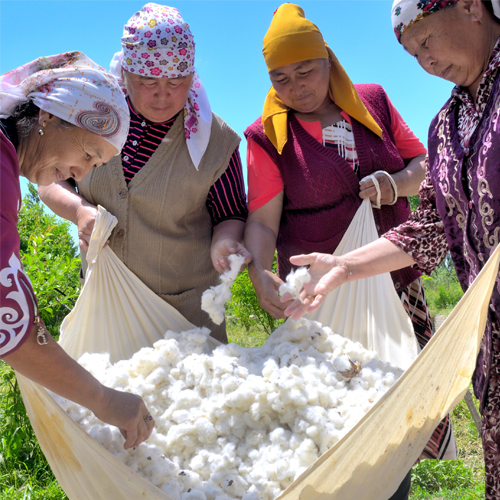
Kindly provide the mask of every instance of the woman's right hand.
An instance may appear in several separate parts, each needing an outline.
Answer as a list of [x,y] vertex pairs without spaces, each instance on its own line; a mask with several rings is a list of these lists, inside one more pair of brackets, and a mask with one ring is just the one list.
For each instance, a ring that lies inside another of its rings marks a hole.
[[272,316],[277,319],[285,319],[285,309],[292,304],[293,300],[289,300],[286,302],[281,302],[279,294],[279,288],[284,282],[275,274],[267,270],[257,270],[249,266],[249,274],[258,298],[260,307],[268,312]]
[[98,211],[97,207],[93,205],[86,203],[79,206],[76,211],[77,222],[79,242],[79,245],[82,251],[88,251],[91,236],[94,226]]
[[150,414],[141,397],[130,393],[119,391],[103,386],[103,396],[95,407],[89,408],[98,418],[104,422],[117,427],[125,439],[124,448],[127,449],[137,446],[141,443],[149,438],[155,425],[154,419],[147,419]]
[[[291,315],[294,320],[298,319],[308,312],[312,312],[322,304],[327,294],[348,281],[349,274],[349,270],[343,260],[330,254],[313,253],[308,255],[300,255],[291,257],[290,262],[296,266],[309,266],[308,271],[311,277],[310,281],[304,284],[303,288],[300,294],[301,300],[297,299],[290,303],[290,301],[286,302],[288,305],[284,312],[287,317]],[[280,299],[285,301],[289,298],[285,295]]]

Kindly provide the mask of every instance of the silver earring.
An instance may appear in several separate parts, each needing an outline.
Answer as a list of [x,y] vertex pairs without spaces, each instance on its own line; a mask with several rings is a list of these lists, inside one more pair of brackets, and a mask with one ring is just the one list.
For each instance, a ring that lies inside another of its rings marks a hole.
[[41,127],[38,132],[40,136],[43,136],[44,135],[44,131]]

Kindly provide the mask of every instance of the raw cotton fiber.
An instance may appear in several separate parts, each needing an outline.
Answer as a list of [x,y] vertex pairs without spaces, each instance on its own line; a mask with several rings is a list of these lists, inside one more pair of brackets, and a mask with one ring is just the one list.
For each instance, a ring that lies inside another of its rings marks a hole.
[[[198,328],[180,333],[169,332],[151,348],[143,348],[130,359],[111,364],[107,354],[84,354],[79,362],[107,386],[141,395],[156,421],[156,427],[150,439],[133,450],[124,450],[122,437],[117,429],[102,423],[88,410],[60,397],[54,396],[63,409],[95,439],[125,464],[166,492],[175,500],[270,500],[276,497],[299,475],[348,432],[403,373],[378,360],[374,353],[312,321],[302,319],[296,322],[289,321],[279,327],[261,348],[244,348],[234,344],[222,345],[211,351],[207,340],[209,329]],[[360,369],[345,375],[354,364]]]
[[279,287],[279,292],[281,296],[288,292],[296,299],[300,299],[300,292],[304,284],[309,282],[311,278],[310,274],[308,272],[307,268],[303,267],[291,271],[286,278],[286,282]]
[[220,325],[223,321],[225,317],[225,303],[231,299],[231,287],[238,275],[240,269],[244,264],[244,257],[238,254],[233,254],[228,257],[231,267],[231,269],[226,271],[220,276],[221,284],[215,287],[211,287],[203,293],[201,306],[202,310],[208,313],[214,323]]

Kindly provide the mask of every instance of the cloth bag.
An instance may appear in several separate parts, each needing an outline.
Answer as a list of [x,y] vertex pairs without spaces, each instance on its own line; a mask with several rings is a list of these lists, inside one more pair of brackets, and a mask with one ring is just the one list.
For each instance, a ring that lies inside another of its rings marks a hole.
[[74,308],[62,323],[59,343],[69,355],[76,359],[86,352],[101,353],[108,352],[113,363],[122,359],[126,359],[142,348],[152,346],[168,330],[179,332],[195,328],[178,311],[155,294],[134,274],[125,265],[106,244],[118,219],[99,206],[94,229],[87,254],[88,269],[86,273],[84,286]]
[[[343,439],[321,457],[280,495],[279,500],[386,500],[393,494],[427,442],[437,424],[462,398],[468,387],[484,330],[491,291],[497,275],[500,256],[498,248],[472,286],[408,371]],[[172,500],[169,496],[128,468],[89,436],[59,407],[43,387],[18,374],[18,380],[28,414],[41,446],[54,473],[70,500]],[[91,254],[93,271],[87,278],[82,294],[98,279],[98,273],[110,272],[108,281],[119,280],[107,267],[112,265],[117,273],[132,274],[119,266],[119,260],[109,248],[102,248],[109,235],[111,225],[105,230],[100,227],[112,216],[100,210],[92,238],[102,235],[96,256]],[[101,348],[103,331],[88,328],[87,321],[92,319],[83,315],[80,323],[68,321],[63,332],[63,343],[69,342],[72,356],[77,357],[84,353],[76,351],[83,346],[93,352],[93,341]],[[130,357],[134,352],[127,343],[135,343],[136,330],[129,328],[126,323],[110,320],[109,325],[118,325],[114,331],[107,331],[106,335],[113,336],[123,356]],[[182,329],[193,327],[187,320],[181,321],[169,305],[162,301],[165,326],[157,324],[157,317],[150,321],[158,325],[159,331],[146,330],[150,342],[160,339],[175,317]],[[85,295],[92,304],[92,314],[104,304],[103,292],[96,290],[96,295]],[[131,284],[139,287],[142,298],[149,304],[155,302],[155,295],[146,287],[142,288],[128,275]],[[69,340],[79,333],[89,337],[88,342]],[[138,300],[129,289],[120,296]],[[118,293],[110,284],[107,293]],[[79,300],[74,310],[86,305]]]
[[[375,351],[381,360],[406,370],[418,356],[420,350],[411,321],[402,304],[389,273],[384,274],[344,284],[327,295],[322,305],[315,311],[306,315],[308,319],[315,320],[330,328],[335,332],[354,341],[360,342],[365,348]],[[361,205],[333,255],[341,255],[377,240],[379,236],[376,227],[370,200],[365,199]]]

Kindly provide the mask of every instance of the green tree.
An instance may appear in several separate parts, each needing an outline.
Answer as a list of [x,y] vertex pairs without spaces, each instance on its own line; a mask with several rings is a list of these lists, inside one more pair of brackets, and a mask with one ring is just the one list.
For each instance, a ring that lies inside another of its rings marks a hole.
[[[247,331],[256,326],[261,327],[269,336],[283,321],[274,318],[266,311],[261,308],[247,269],[239,274],[232,287],[232,299],[227,305],[227,316],[230,321],[233,321],[244,327]],[[275,253],[272,272],[277,273],[276,253]]]
[[46,212],[39,198],[35,187],[30,183],[28,194],[24,197],[19,216],[18,229],[21,241],[20,248],[20,254],[24,269],[31,281],[36,295],[41,316],[51,334],[57,338],[60,325],[63,319],[72,309],[80,291],[80,284],[78,274],[80,263],[78,251],[69,233],[70,223]]

